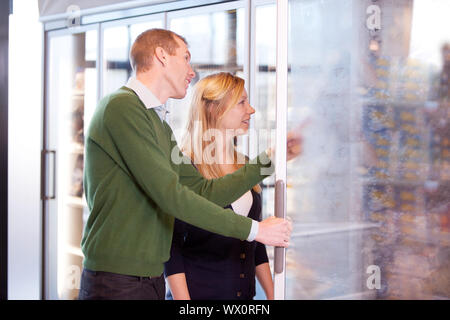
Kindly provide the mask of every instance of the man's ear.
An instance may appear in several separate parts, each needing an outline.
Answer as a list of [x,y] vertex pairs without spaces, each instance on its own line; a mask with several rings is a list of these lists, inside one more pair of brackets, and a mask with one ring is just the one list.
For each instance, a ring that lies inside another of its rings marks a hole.
[[156,60],[156,61],[160,63],[163,67],[167,65],[167,53],[162,47],[158,47],[155,49],[155,53],[154,57]]

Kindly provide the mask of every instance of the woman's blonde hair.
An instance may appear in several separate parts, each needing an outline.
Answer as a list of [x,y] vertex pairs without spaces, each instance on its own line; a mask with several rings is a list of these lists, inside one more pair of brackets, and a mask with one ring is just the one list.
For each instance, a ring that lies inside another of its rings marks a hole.
[[[222,141],[216,141],[215,136],[218,120],[226,114],[232,107],[236,105],[241,97],[244,90],[244,79],[225,72],[221,72],[207,76],[200,80],[194,87],[194,91],[189,112],[188,121],[185,132],[181,144],[181,149],[194,163],[199,171],[205,178],[210,179],[219,178],[226,174],[221,170],[220,163],[217,159],[222,158],[215,154],[216,149],[221,153],[224,147],[217,145]],[[244,155],[238,152],[234,145],[227,146],[233,153],[233,163],[237,169],[243,166],[245,161],[236,161],[239,159],[246,159]],[[260,186],[257,185],[252,188],[257,192],[261,192]],[[213,152],[205,152],[205,150],[210,150]]]

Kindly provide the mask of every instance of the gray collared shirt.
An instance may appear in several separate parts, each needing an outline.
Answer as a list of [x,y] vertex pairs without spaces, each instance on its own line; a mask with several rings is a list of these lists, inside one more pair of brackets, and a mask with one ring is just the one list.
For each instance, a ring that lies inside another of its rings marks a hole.
[[126,85],[129,88],[135,92],[139,98],[144,104],[147,109],[153,108],[163,122],[166,118],[167,113],[169,113],[164,104],[161,103],[156,96],[152,93],[150,89],[145,86],[144,84],[134,77],[130,77]]

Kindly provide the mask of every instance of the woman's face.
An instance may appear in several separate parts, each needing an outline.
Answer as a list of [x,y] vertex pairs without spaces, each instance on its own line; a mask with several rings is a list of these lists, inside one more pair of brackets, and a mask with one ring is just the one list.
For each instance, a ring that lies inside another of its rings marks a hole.
[[224,130],[232,130],[234,136],[245,134],[248,130],[250,117],[255,111],[249,104],[246,90],[244,89],[242,94],[236,105],[232,107],[218,120],[217,125],[217,129]]

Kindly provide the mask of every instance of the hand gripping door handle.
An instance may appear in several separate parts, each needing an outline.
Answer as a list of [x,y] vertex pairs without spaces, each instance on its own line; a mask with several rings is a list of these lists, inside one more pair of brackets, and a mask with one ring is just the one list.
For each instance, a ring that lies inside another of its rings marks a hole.
[[[285,197],[285,184],[283,180],[277,180],[275,186],[275,216],[279,218],[285,218],[285,203],[284,205]],[[284,269],[284,265],[285,251],[283,247],[275,247],[274,258],[274,265],[275,273],[282,273]]]

